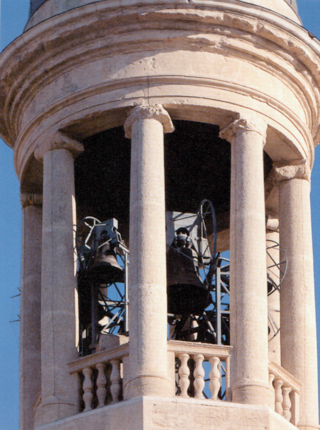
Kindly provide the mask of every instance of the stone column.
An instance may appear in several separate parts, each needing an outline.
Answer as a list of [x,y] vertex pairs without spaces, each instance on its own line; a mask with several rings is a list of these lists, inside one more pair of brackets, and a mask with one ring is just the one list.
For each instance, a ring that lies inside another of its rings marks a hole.
[[275,172],[279,187],[280,225],[280,241],[287,254],[288,262],[288,269],[287,274],[281,286],[280,298],[281,324],[281,354],[282,366],[302,383],[300,402],[300,418],[298,427],[305,430],[310,430],[318,427],[318,388],[317,365],[317,348],[315,306],[312,238],[310,204],[310,169],[306,163],[275,167]]
[[21,301],[20,320],[20,430],[29,430],[34,428],[33,406],[38,395],[40,395],[41,383],[41,330],[40,326],[41,322],[41,245],[42,223],[42,196],[35,194],[21,194],[21,200],[23,220],[22,245]]
[[264,196],[264,181],[263,148],[265,143],[267,126],[265,122],[258,118],[253,117],[245,119],[241,118],[220,133],[221,137],[231,142],[231,203],[230,236],[230,297],[231,343],[233,347],[232,396],[234,402],[252,404],[271,404],[271,392],[268,386],[268,355],[266,257],[265,201]]
[[166,246],[165,213],[164,151],[164,133],[172,132],[174,128],[167,112],[159,105],[153,106],[138,106],[133,109],[125,124],[126,137],[131,138],[131,178],[130,201],[130,253],[129,288],[130,377],[126,391],[129,398],[145,395],[156,395],[163,396],[171,394],[170,389],[172,385],[168,376],[167,365],[167,303],[166,280]]
[[73,377],[68,374],[67,363],[77,358],[76,339],[77,326],[76,317],[75,300],[77,289],[77,284],[74,249],[74,237],[73,230],[75,223],[74,166],[74,155],[84,150],[82,145],[57,132],[52,141],[48,141],[38,147],[35,152],[36,159],[43,159],[43,210],[42,243],[41,316],[41,369],[42,381],[41,396],[42,400],[37,412],[36,421],[37,425],[48,423],[71,415],[76,412],[76,382]]
[[[281,332],[277,332],[280,327],[280,289],[274,289],[272,293],[268,297],[268,322],[269,340],[268,344],[269,354],[269,360],[275,362],[279,365],[281,365],[281,355],[280,338]],[[280,260],[280,254],[278,245],[279,243],[279,220],[272,216],[267,216],[267,229],[266,233],[267,245],[267,275],[278,285],[280,281],[281,275],[279,268]]]

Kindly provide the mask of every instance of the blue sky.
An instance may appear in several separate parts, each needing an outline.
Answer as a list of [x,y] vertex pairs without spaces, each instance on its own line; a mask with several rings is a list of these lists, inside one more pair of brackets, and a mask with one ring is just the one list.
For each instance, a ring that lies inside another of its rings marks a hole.
[[[20,275],[21,231],[21,211],[19,199],[19,184],[13,168],[13,152],[0,140],[0,233],[2,249],[1,257],[0,286],[1,295],[0,306],[0,430],[19,430],[19,420],[18,365],[19,323],[9,323],[13,320],[16,320],[19,313],[19,298],[9,298],[19,293]],[[0,0],[0,13],[1,35],[0,44],[1,50],[22,32],[27,19],[29,6],[29,0]],[[316,148],[316,160],[312,176],[312,195],[313,235],[315,259],[315,274],[318,317],[318,330],[320,334],[320,191],[320,149]],[[320,39],[320,0],[298,0],[299,12],[305,27]]]

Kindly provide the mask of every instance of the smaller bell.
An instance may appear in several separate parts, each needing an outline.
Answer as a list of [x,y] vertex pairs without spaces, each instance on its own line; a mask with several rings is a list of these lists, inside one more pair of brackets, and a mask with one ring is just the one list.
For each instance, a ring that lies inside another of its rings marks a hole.
[[97,249],[95,257],[94,262],[89,271],[89,275],[92,280],[100,284],[110,284],[124,281],[124,272],[123,270],[117,261],[114,250],[109,247],[111,246],[107,243]]

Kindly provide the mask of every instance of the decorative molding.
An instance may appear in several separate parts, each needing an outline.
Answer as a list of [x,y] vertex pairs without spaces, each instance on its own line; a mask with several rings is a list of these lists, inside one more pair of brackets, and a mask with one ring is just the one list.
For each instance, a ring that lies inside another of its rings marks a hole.
[[263,146],[265,145],[266,141],[267,123],[258,117],[256,118],[252,116],[251,118],[247,117],[248,118],[242,118],[238,119],[233,122],[219,133],[220,138],[224,139],[232,143],[234,137],[239,135],[243,133],[252,133],[252,132],[260,134],[263,140]]
[[[228,26],[243,32],[242,38],[237,37],[237,42],[252,35],[256,38],[278,45],[277,54],[300,71],[299,77],[302,72],[301,67],[307,68],[303,71],[304,79],[315,80],[312,85],[313,91],[318,93],[319,75],[320,66],[319,59],[320,46],[306,31],[296,24],[267,10],[262,11],[248,4],[235,5],[227,3],[220,6],[206,4],[206,13],[195,11],[191,5],[181,3],[177,10],[177,3],[163,8],[147,5],[143,16],[139,15],[139,25],[150,20],[155,26],[163,20],[172,21],[179,19],[179,23],[185,21],[189,25],[197,25],[210,26],[210,33],[218,33],[221,38],[221,32],[229,32]],[[97,27],[115,28],[107,24],[114,19],[109,2],[102,2],[98,4],[84,6],[77,11],[77,15],[73,17],[72,10],[59,15],[59,26],[51,33],[53,19],[46,20],[24,34],[23,38],[18,38],[3,55],[6,73],[3,81],[4,85],[3,90],[6,95],[10,90],[10,96],[16,98],[15,103],[9,102],[5,104],[13,110],[21,110],[17,116],[13,111],[9,121],[16,121],[15,127],[2,123],[3,135],[12,147],[18,134],[21,112],[25,112],[25,103],[29,103],[31,96],[26,97],[25,89],[22,84],[25,79],[24,63],[30,64],[30,52],[26,47],[31,41],[35,49],[39,44],[39,52],[44,53],[50,52],[44,48],[47,42],[56,49],[58,55],[63,46],[64,53],[74,51],[73,45],[69,49],[65,35],[65,31],[70,31],[70,22],[76,21],[75,30],[88,44],[97,34]],[[32,55],[32,61],[39,63],[34,65],[33,70],[37,71],[36,81],[37,85],[29,85],[29,88],[39,88],[39,82],[43,81],[43,85],[48,82],[48,68],[42,67],[48,59],[41,55]],[[134,45],[134,41],[128,43],[122,38],[112,37],[114,47],[119,53],[119,43],[128,49]],[[131,23],[135,22],[134,16],[137,12],[130,8],[124,8],[124,13],[118,20],[120,27],[123,20],[128,20],[128,15],[132,14]],[[218,43],[217,49],[230,49],[229,45],[234,37],[227,42]],[[4,82],[7,78],[11,81],[10,73],[14,73],[15,85],[8,85]],[[16,97],[20,92],[23,87],[23,102]],[[104,36],[109,52],[111,48],[110,41]],[[19,65],[11,60],[19,56]],[[62,73],[59,67],[55,67],[55,73]],[[214,43],[209,43],[208,49],[212,50]],[[201,49],[203,49],[203,37],[200,38]],[[239,15],[241,11],[246,12],[240,19]],[[27,67],[28,79],[32,79]],[[94,32],[90,31],[90,26],[94,26]],[[188,44],[193,46],[194,42],[190,40]],[[90,59],[95,53],[90,51]],[[247,40],[241,49],[248,45]],[[99,44],[99,51],[101,55],[101,44]],[[51,79],[55,75],[50,71]],[[159,39],[157,43],[165,43]],[[142,43],[136,39],[135,43]],[[11,55],[13,50],[18,51]],[[293,56],[288,59],[288,54]]]
[[[33,118],[21,132],[15,144],[15,168],[20,178],[23,170],[21,166],[25,166],[30,151],[26,152],[22,142],[28,139],[28,136],[35,135],[39,128],[39,124],[44,122],[48,117],[51,118],[64,108],[63,107],[78,103],[93,96],[121,89],[123,86],[123,80],[117,80],[112,82],[102,83],[99,86],[78,91],[67,97],[57,101]],[[140,77],[128,78],[125,83],[129,86],[143,86],[147,78],[150,85],[160,83],[163,85],[178,84],[185,85],[187,82],[190,86],[199,87],[208,87],[218,90],[234,92],[241,95],[244,91],[240,85],[209,78],[188,77],[174,77],[165,75],[161,77]],[[278,101],[261,92],[250,88],[247,93],[251,97],[261,102],[266,103],[293,123],[308,145],[311,162],[313,158],[313,142],[310,134],[306,126],[296,114],[288,109]],[[96,105],[87,110],[84,115],[83,111],[76,110],[73,121],[78,123],[77,130],[80,131],[81,125],[87,122],[92,122],[92,118],[104,114],[100,105]],[[122,96],[122,103],[105,103],[104,108],[106,112],[121,107],[128,108],[129,101],[125,102],[126,97]],[[68,127],[70,118],[66,118],[59,123],[58,129],[63,130]],[[183,107],[189,105],[173,98],[170,104]],[[189,95],[188,98],[190,105],[199,98]],[[35,146],[36,139],[30,144]],[[208,116],[205,121],[210,124]],[[25,159],[23,161],[21,153]],[[115,126],[121,125],[121,122]],[[294,137],[290,135],[289,139]]]
[[20,199],[22,208],[33,205],[38,206],[42,206],[42,200],[43,202],[42,195],[43,194],[33,194],[21,193],[20,195]]
[[275,163],[273,169],[272,176],[275,184],[278,185],[281,181],[293,179],[304,179],[310,181],[311,174],[311,170],[309,166],[306,161],[299,161],[297,162],[292,162],[291,164],[283,163]]
[[73,139],[68,137],[60,132],[56,132],[52,138],[48,137],[44,143],[38,143],[34,152],[34,155],[37,160],[42,160],[45,154],[49,151],[60,149],[65,149],[71,152],[75,156],[83,152],[84,148],[82,144],[77,141]]
[[139,105],[134,107],[131,112],[124,124],[125,133],[125,137],[131,139],[132,126],[135,122],[139,120],[150,119],[154,119],[160,122],[163,126],[164,133],[170,133],[174,131],[174,127],[172,123],[171,119],[167,111],[159,103],[154,105]]

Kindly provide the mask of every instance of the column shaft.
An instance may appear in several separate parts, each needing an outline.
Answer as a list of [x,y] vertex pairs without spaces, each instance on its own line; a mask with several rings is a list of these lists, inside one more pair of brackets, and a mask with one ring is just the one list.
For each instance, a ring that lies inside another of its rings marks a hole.
[[266,254],[263,149],[266,132],[266,124],[259,120],[246,120],[242,119],[237,121],[228,129],[222,132],[220,136],[230,139],[232,144],[231,175],[231,200],[230,245],[231,275],[230,294],[231,344],[234,348],[232,380],[233,401],[242,403],[255,404],[270,404],[270,391],[268,387],[268,358]]
[[318,391],[316,325],[313,265],[312,233],[311,228],[310,199],[310,182],[305,179],[296,177],[289,180],[280,181],[280,235],[281,245],[286,251],[288,259],[288,272],[281,286],[281,352],[282,366],[302,383],[300,402],[300,414],[299,427],[305,429],[318,428]]
[[128,388],[128,397],[134,397],[142,395],[168,395],[171,384],[167,374],[167,304],[166,281],[166,247],[165,224],[165,194],[164,171],[164,127],[155,114],[155,118],[145,117],[145,109],[137,108],[140,115],[134,118],[132,125],[130,212],[130,238],[129,307],[130,357],[130,378]]
[[34,428],[33,406],[37,396],[40,392],[41,386],[41,328],[40,324],[41,318],[41,245],[42,223],[42,210],[41,205],[29,204],[29,202],[24,202],[24,197],[22,194],[23,218],[23,224],[22,265],[21,288],[20,335],[20,430],[29,430]]
[[42,268],[41,311],[42,399],[40,425],[49,422],[71,415],[75,413],[76,395],[75,379],[68,374],[67,363],[77,358],[76,341],[75,298],[77,287],[75,267],[75,258],[73,246],[73,227],[75,222],[74,185],[74,165],[72,153],[65,149],[54,149],[46,152],[43,159],[44,171],[43,198]]

